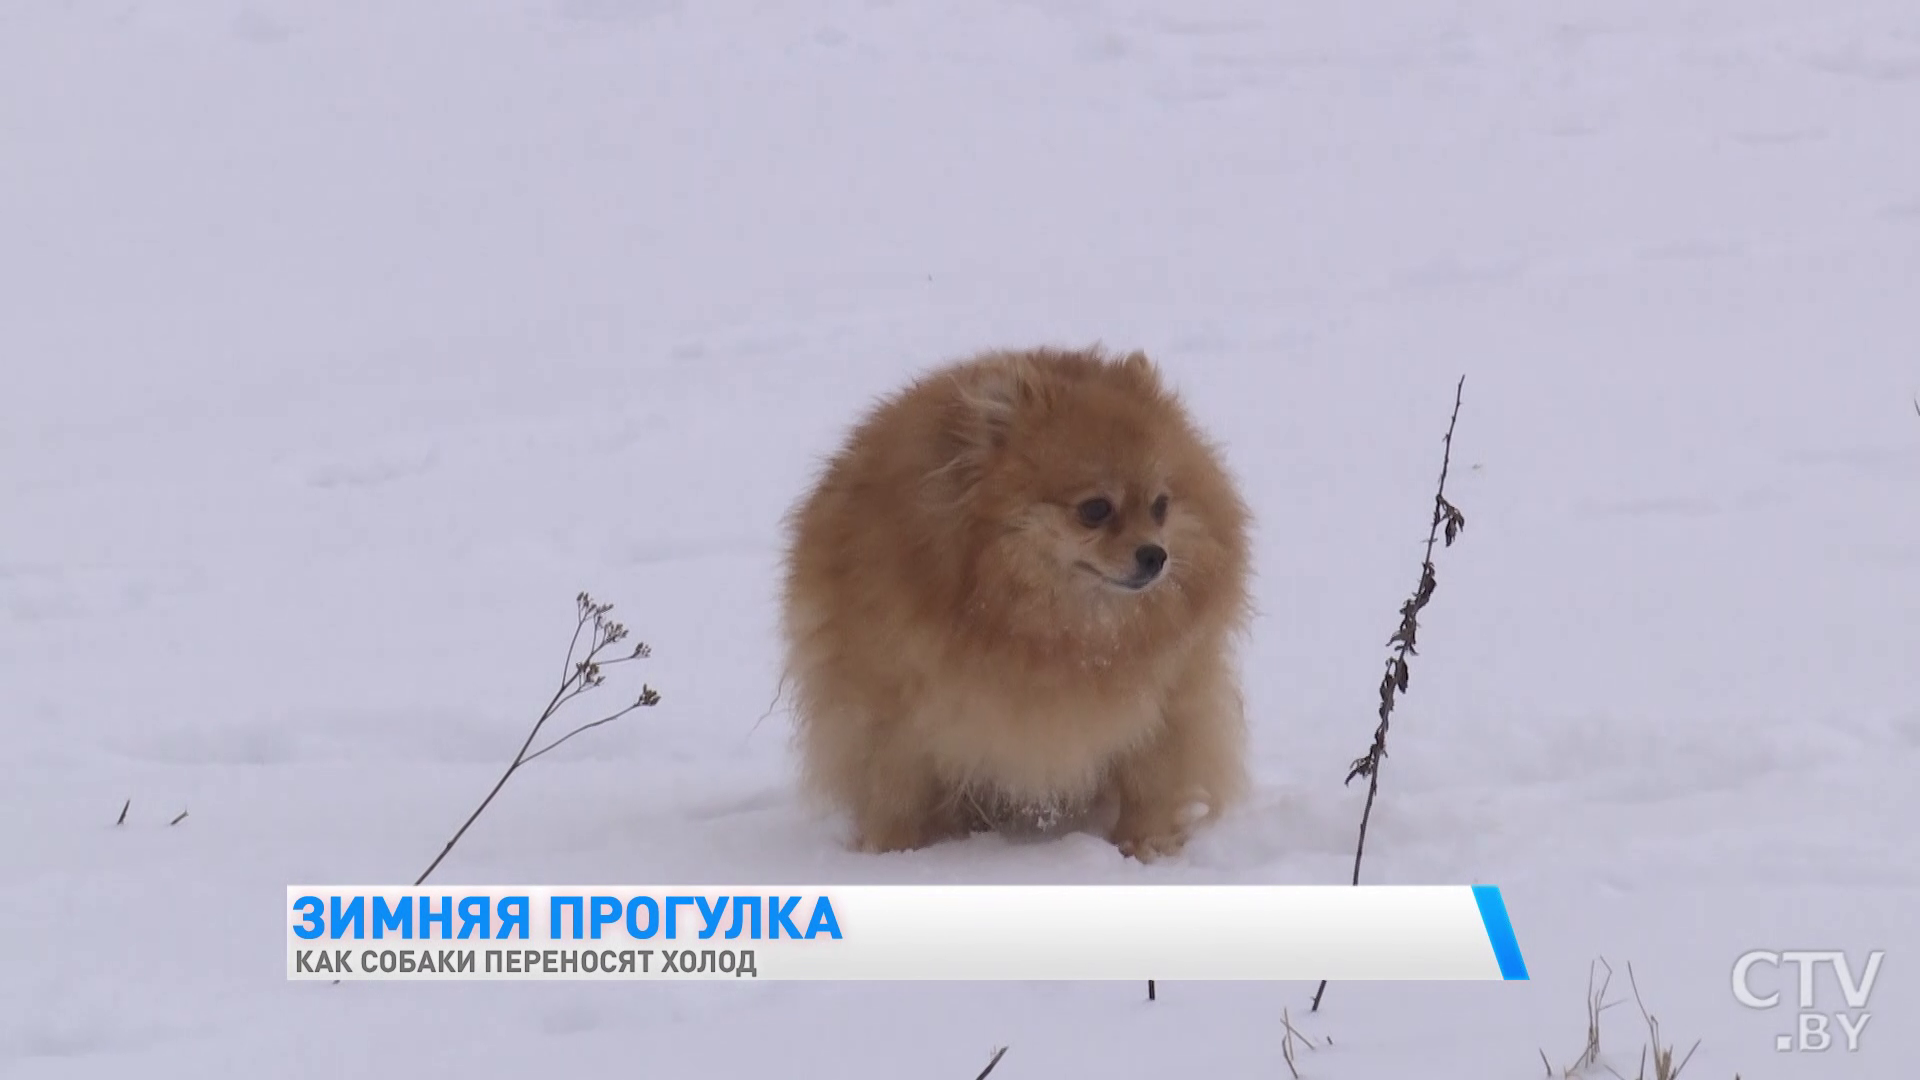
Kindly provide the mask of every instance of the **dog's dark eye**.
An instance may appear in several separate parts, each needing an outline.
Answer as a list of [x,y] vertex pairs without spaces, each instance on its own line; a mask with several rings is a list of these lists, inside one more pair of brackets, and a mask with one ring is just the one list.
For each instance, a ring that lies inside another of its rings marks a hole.
[[1095,497],[1081,502],[1076,509],[1081,522],[1090,527],[1097,526],[1103,523],[1112,515],[1113,506],[1107,499]]
[[1164,523],[1168,511],[1169,495],[1162,494],[1155,499],[1151,506],[1151,514],[1156,523]]

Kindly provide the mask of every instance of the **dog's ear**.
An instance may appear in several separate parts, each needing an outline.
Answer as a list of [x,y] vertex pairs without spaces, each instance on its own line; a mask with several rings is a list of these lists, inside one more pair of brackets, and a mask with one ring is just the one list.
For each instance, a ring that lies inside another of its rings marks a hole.
[[1045,407],[1045,389],[1029,361],[1021,355],[1002,355],[957,376],[941,422],[942,464],[928,477],[930,494],[945,500],[964,500],[986,473],[997,452],[1006,445],[1016,427],[1031,410]]
[[1119,363],[1121,372],[1140,386],[1148,390],[1157,391],[1161,388],[1160,374],[1157,367],[1144,351],[1136,349],[1125,356]]
[[1003,446],[1022,415],[1045,404],[1043,388],[1031,362],[1023,356],[1012,356],[986,367],[972,383],[962,387],[958,437],[983,456]]

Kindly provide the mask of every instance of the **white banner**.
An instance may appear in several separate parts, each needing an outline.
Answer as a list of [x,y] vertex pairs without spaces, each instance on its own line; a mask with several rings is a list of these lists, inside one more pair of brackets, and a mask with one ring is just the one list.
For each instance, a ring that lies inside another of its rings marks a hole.
[[1497,886],[1389,886],[1127,885],[1122,886],[866,885],[837,887],[642,887],[628,886],[402,887],[290,886],[288,968],[290,980],[752,978],[787,980],[1083,981],[1088,980],[1526,980],[1526,968]]

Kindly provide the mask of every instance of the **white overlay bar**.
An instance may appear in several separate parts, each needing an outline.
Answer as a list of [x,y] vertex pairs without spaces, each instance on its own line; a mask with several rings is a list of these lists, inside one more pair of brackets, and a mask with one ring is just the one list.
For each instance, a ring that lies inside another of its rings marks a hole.
[[1528,977],[1498,889],[1492,886],[1034,885],[665,887],[547,885],[507,887],[289,886],[288,972],[290,980],[752,978],[787,980],[1338,980],[1496,980]]

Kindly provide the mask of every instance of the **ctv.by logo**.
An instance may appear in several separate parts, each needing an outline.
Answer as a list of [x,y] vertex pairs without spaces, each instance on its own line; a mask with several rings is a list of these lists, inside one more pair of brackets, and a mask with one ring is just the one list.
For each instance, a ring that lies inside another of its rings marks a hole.
[[[1872,1014],[1865,1010],[1885,953],[1879,950],[1869,952],[1863,972],[1856,975],[1847,954],[1836,950],[1797,950],[1776,952],[1756,949],[1740,955],[1732,970],[1732,986],[1735,998],[1749,1008],[1763,1010],[1777,1008],[1783,995],[1777,989],[1763,995],[1752,989],[1753,968],[1760,966],[1777,968],[1789,963],[1797,969],[1797,998],[1796,1031],[1775,1037],[1777,1052],[1823,1052],[1834,1045],[1833,1027],[1841,1030],[1847,1051],[1857,1052],[1861,1035]],[[1832,971],[1847,1009],[1839,1011],[1820,1011],[1816,1006],[1816,974],[1823,965]]]

